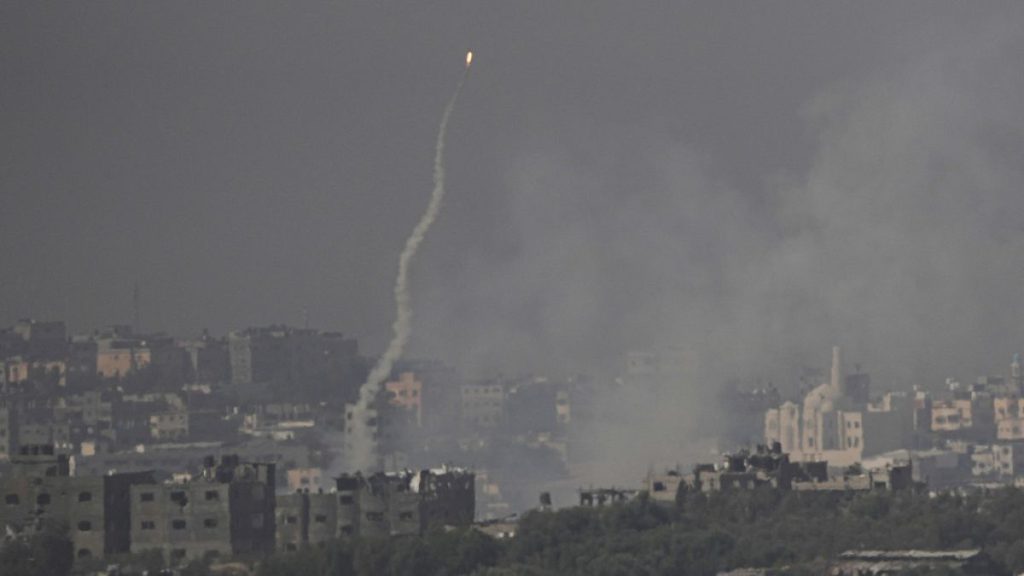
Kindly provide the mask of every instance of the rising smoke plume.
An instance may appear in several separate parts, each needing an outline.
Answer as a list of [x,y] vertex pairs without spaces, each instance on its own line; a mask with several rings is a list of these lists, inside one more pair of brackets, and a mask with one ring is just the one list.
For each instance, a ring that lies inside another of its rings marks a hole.
[[467,53],[465,71],[444,110],[439,128],[436,142],[433,175],[433,190],[427,208],[407,239],[399,260],[399,266],[394,288],[396,317],[392,326],[393,335],[385,351],[369,374],[365,382],[360,388],[358,401],[354,409],[351,436],[347,443],[348,451],[346,455],[349,470],[369,470],[375,466],[374,454],[376,449],[373,427],[368,423],[368,411],[384,380],[389,377],[395,361],[401,357],[411,333],[412,312],[408,280],[408,270],[426,234],[437,217],[445,192],[445,180],[443,156],[448,122],[467,76],[472,59],[472,52]]

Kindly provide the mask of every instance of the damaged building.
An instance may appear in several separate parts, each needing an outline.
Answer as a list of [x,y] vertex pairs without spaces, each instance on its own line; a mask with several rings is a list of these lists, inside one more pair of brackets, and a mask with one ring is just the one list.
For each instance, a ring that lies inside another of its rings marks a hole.
[[280,497],[277,515],[279,549],[293,550],[305,545],[319,545],[335,537],[408,535],[422,534],[434,527],[453,526],[463,527],[472,525],[475,514],[475,476],[471,471],[445,467],[436,469],[382,473],[365,476],[361,474],[343,475],[336,479],[336,492],[330,493],[303,491]]
[[783,452],[780,444],[776,442],[770,447],[759,445],[754,452],[744,450],[731,454],[726,454],[720,464],[698,464],[694,469],[693,474],[685,479],[686,488],[704,492],[725,491],[736,489],[751,489],[763,486],[786,490],[791,489],[794,482],[810,482],[828,480],[827,464],[823,462],[791,462],[788,454]]
[[67,456],[56,452],[52,445],[27,445],[21,447],[12,460],[12,474],[0,479],[0,525],[9,534],[30,534],[51,523],[66,527],[72,543],[74,558],[80,561],[128,552],[130,547],[129,493],[134,486],[154,485],[153,474],[146,472],[113,474],[92,476],[71,476]]
[[239,554],[268,552],[273,549],[275,538],[275,468],[273,464],[241,463],[237,456],[223,456],[219,462],[210,457],[205,460],[203,473],[187,482],[132,486],[131,491],[131,552],[136,553],[155,549],[161,551],[169,562],[177,564],[197,559],[217,557],[224,558]]
[[[828,461],[792,462],[788,454],[783,452],[780,444],[776,442],[770,447],[759,445],[754,452],[744,450],[731,454],[726,454],[720,464],[697,464],[692,474],[681,478],[675,485],[682,484],[686,489],[707,492],[753,489],[764,486],[776,489],[804,491],[896,490],[912,489],[916,487],[911,465],[891,465],[875,470],[851,469],[839,475],[829,476]],[[649,480],[649,484],[655,488],[668,485],[664,478],[659,477],[658,481]],[[659,499],[669,499],[667,492]]]

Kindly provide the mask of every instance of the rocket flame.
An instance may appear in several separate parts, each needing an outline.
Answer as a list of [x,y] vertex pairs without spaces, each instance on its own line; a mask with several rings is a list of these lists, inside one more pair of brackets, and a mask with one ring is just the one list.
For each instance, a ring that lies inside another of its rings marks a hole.
[[469,51],[466,56],[466,65],[468,68],[471,64],[473,56],[473,52]]

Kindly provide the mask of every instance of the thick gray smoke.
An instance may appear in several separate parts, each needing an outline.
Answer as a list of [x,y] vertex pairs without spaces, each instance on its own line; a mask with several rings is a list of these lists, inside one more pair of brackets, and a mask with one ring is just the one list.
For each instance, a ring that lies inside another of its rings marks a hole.
[[374,454],[376,446],[373,429],[368,422],[368,410],[377,394],[381,385],[389,376],[395,361],[401,357],[412,330],[412,311],[408,281],[409,266],[415,257],[419,247],[437,216],[445,193],[445,180],[443,154],[448,123],[458,97],[468,74],[469,64],[468,59],[466,69],[444,110],[436,141],[433,178],[433,190],[427,208],[407,239],[399,260],[399,266],[394,288],[396,308],[396,317],[392,326],[393,336],[387,348],[367,377],[359,392],[359,398],[354,410],[350,437],[347,443],[349,452],[346,456],[350,470],[369,470],[375,466]]
[[[430,327],[431,340],[416,345],[456,359],[458,365],[521,370],[619,372],[624,351],[681,349],[683,374],[670,390],[650,391],[626,387],[601,399],[614,423],[594,431],[609,461],[587,480],[625,482],[640,476],[649,464],[689,460],[688,440],[700,434],[699,416],[715,407],[714,393],[734,378],[752,386],[758,378],[795,392],[801,367],[828,368],[831,345],[842,345],[849,368],[859,363],[872,374],[874,389],[940,386],[947,375],[964,379],[1006,371],[1012,355],[1024,346],[1020,307],[1024,251],[1021,159],[1024,155],[1024,106],[1020,97],[1024,33],[1016,16],[916,27],[905,33],[885,63],[856,76],[839,78],[806,100],[792,120],[807,131],[806,161],[769,174],[746,190],[724,177],[741,159],[714,156],[687,132],[610,122],[597,114],[581,116],[549,130],[540,125],[507,155],[499,223],[478,228],[500,230],[504,245],[457,268],[463,276],[434,279],[439,312]],[[433,313],[424,306],[421,323],[425,326]]]

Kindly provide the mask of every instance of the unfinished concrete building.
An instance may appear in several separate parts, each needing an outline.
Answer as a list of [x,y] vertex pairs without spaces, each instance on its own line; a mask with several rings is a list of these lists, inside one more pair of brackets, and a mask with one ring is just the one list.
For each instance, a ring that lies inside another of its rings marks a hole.
[[472,525],[475,513],[475,474],[455,467],[381,474],[366,476],[360,474],[344,475],[336,479],[336,493],[302,491],[277,498],[278,549],[294,550],[304,545],[321,545],[334,538],[356,536],[382,536],[422,534],[434,527]]
[[67,527],[76,562],[130,551],[129,495],[131,487],[137,485],[151,485],[155,482],[152,473],[145,472],[76,477],[70,476],[67,455],[56,454],[52,446],[34,446],[23,446],[13,460],[12,474],[0,480],[0,494],[3,500],[0,506],[0,526],[14,534],[36,531],[49,523]]
[[278,550],[294,551],[306,545],[317,546],[325,546],[329,541],[352,533],[352,523],[351,518],[339,523],[339,495],[335,493],[311,492],[303,490],[292,494],[278,496],[276,513],[277,523],[277,533],[276,542]]
[[275,531],[275,493],[274,464],[241,463],[236,456],[223,456],[219,463],[208,457],[201,475],[186,483],[169,483],[151,486],[134,486],[131,490],[131,552],[160,549],[169,563],[180,564],[197,559],[269,552],[274,549]]
[[790,462],[789,455],[783,452],[780,443],[776,442],[770,447],[759,445],[753,453],[746,450],[724,455],[721,465],[700,464],[695,467],[692,475],[686,478],[687,488],[704,492],[725,491],[737,489],[751,489],[762,486],[788,490],[794,481],[827,480],[827,462]]
[[[475,510],[475,478],[472,472],[454,468],[442,468],[429,470],[379,473],[366,477],[358,475],[338,478],[339,506],[338,522],[351,522],[353,532],[362,536],[409,534],[420,534],[435,526],[467,526],[473,523]],[[351,501],[345,496],[352,496]]]

